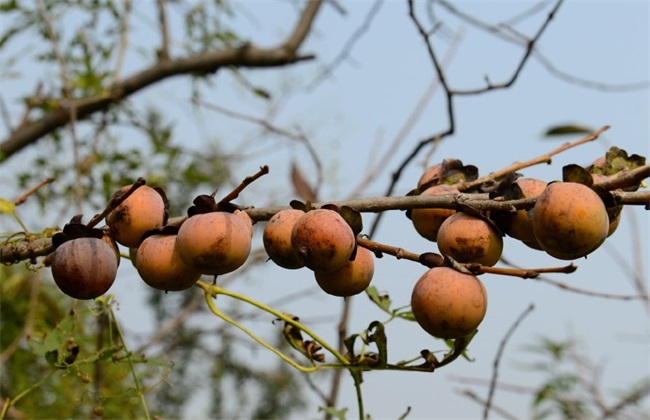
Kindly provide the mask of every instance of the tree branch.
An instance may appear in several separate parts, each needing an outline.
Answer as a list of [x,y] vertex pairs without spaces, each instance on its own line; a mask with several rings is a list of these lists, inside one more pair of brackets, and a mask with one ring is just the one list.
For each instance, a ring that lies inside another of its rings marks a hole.
[[61,107],[38,119],[26,121],[0,143],[0,161],[6,159],[36,141],[69,123],[72,116],[71,110],[75,110],[75,117],[80,120],[88,117],[96,112],[108,109],[112,104],[120,102],[131,95],[162,80],[175,76],[197,73],[213,73],[224,67],[241,67],[260,68],[281,66],[315,58],[314,55],[298,55],[298,50],[308,34],[322,2],[318,0],[308,2],[292,33],[282,44],[272,48],[260,48],[250,44],[218,51],[214,51],[173,60],[160,61],[149,67],[115,84],[104,93],[93,96],[74,99],[65,107]]

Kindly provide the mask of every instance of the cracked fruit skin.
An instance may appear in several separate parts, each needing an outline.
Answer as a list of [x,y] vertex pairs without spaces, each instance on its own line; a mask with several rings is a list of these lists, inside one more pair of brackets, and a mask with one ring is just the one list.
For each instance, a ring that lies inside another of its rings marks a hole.
[[[144,185],[135,190],[132,194],[112,211],[106,218],[106,223],[109,227],[111,234],[116,241],[125,247],[132,248],[138,247],[142,241],[144,233],[155,228],[163,225],[165,216],[165,204],[161,195],[153,188]],[[131,186],[121,187],[119,191],[123,192],[128,190]]]
[[251,247],[251,229],[248,223],[240,217],[231,213],[218,211],[204,214],[198,214],[188,218],[181,226],[176,237],[176,244],[181,258],[198,272],[208,275],[218,275],[231,272],[242,266],[249,256]]
[[[455,209],[429,208],[412,209],[411,216],[412,223],[419,235],[431,241],[436,242],[438,231],[441,225],[447,218],[456,213]],[[459,190],[449,185],[441,184],[429,188],[422,192],[422,195],[455,194],[459,194]]]
[[51,255],[50,263],[53,277],[55,282],[62,292],[76,299],[84,300],[97,298],[107,292],[115,281],[118,264],[113,248],[101,239],[88,237],[70,240],[60,245]]
[[447,267],[436,267],[425,272],[415,285],[411,297],[411,305],[414,316],[418,324],[427,332],[435,337],[445,339],[452,339],[466,336],[474,332],[484,318],[487,310],[487,292],[481,281],[475,276],[462,273]]
[[369,285],[374,274],[374,260],[372,252],[365,248],[361,247],[357,247],[355,259],[349,261],[342,267],[334,271],[328,272],[314,272],[315,278],[318,284],[322,290],[331,295],[342,297],[349,297],[363,292]]
[[314,271],[334,271],[344,266],[348,262],[356,244],[356,238],[351,228],[347,223],[337,212],[327,209],[317,209],[304,213],[294,224],[291,235],[291,242],[294,249],[305,266]]
[[135,266],[140,276],[146,284],[154,288],[165,291],[179,291],[187,289],[193,286],[201,277],[200,273],[196,271],[181,258],[176,247],[176,235],[153,235],[146,238],[138,248],[135,260]]
[[503,240],[499,232],[488,222],[480,218],[460,212],[453,215],[446,219],[440,227],[437,238],[437,242],[440,252],[451,257],[460,263],[477,263],[487,266],[494,266],[499,260],[503,250]]
[[297,269],[306,266],[292,245],[291,238],[293,226],[297,220],[305,214],[302,210],[292,209],[284,209],[273,215],[266,225],[263,232],[263,245],[270,259],[277,265],[286,269]]
[[533,210],[533,230],[538,243],[549,255],[562,260],[569,260],[584,257],[599,247],[605,240],[609,231],[609,221],[607,211],[600,197],[590,188],[582,184],[570,182],[556,182],[549,185],[538,198]]

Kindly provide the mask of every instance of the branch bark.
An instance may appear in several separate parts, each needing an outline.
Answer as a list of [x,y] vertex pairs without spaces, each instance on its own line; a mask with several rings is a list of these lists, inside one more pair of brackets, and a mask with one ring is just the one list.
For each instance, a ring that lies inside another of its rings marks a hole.
[[67,106],[63,106],[38,119],[25,121],[0,143],[0,161],[7,159],[29,145],[69,123],[72,116],[71,110],[75,111],[74,116],[79,120],[87,118],[93,113],[106,110],[112,105],[120,102],[139,91],[156,83],[174,76],[198,73],[213,73],[224,67],[238,67],[261,68],[283,66],[305,60],[314,59],[313,55],[299,54],[298,50],[308,35],[322,3],[321,0],[307,1],[305,8],[291,34],[278,46],[271,48],[260,48],[250,44],[218,51],[207,52],[199,55],[170,60],[161,60],[137,73],[116,83],[105,92],[98,95],[73,99]]

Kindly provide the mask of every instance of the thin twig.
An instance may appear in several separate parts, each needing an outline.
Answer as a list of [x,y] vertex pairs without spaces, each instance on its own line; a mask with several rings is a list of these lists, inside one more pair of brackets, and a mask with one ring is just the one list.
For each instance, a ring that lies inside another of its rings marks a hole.
[[35,193],[41,188],[46,185],[55,181],[55,179],[53,178],[46,178],[38,183],[38,184],[27,191],[14,201],[14,203],[16,206],[20,205],[26,201],[29,197]]
[[267,165],[263,165],[258,172],[251,176],[244,178],[240,184],[228,194],[219,201],[224,202],[230,202],[238,197],[241,192],[249,185],[253,182],[258,179],[262,176],[269,173],[269,168]]
[[516,162],[508,166],[486,176],[476,179],[476,180],[455,185],[460,191],[462,191],[476,187],[492,181],[513,172],[532,166],[543,163],[551,164],[552,157],[569,149],[596,140],[602,133],[610,128],[609,126],[604,126],[594,132],[588,135],[583,138],[572,143],[566,143],[559,147],[547,153],[534,158],[528,161],[522,162]]
[[500,361],[504,351],[507,342],[513,334],[517,327],[520,325],[524,318],[534,310],[534,305],[531,303],[520,315],[509,329],[504,337],[501,341],[493,364],[493,372],[488,393],[487,399],[485,403],[483,415],[484,420],[488,418],[489,413],[496,388],[499,367]]

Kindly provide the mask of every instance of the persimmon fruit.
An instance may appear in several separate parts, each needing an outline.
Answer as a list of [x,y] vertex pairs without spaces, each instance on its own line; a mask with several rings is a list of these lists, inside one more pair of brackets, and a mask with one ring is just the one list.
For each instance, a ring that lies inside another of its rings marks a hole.
[[[535,243],[536,241],[532,226],[532,211],[525,209],[521,209],[505,216],[505,223],[503,224],[504,232],[509,236],[523,242],[532,247],[537,245],[537,249],[542,249]],[[520,178],[514,182],[520,189],[524,198],[534,197],[540,195],[546,188],[548,182],[535,178]]]
[[263,235],[263,244],[268,256],[275,264],[286,269],[296,269],[306,266],[294,248],[291,241],[292,230],[296,221],[306,213],[304,211],[295,209],[285,209],[278,212],[271,217],[264,228]]
[[452,339],[465,336],[474,332],[483,320],[487,310],[487,292],[481,281],[475,276],[462,273],[447,267],[437,267],[430,269],[421,276],[414,286],[411,298],[411,309],[418,324],[427,332],[435,337],[445,339]]
[[76,299],[84,300],[97,298],[107,292],[113,284],[116,278],[118,263],[114,251],[111,246],[101,239],[90,237],[84,237],[67,241],[60,245],[50,256],[50,263],[53,279],[62,292]]
[[176,235],[171,235],[155,234],[147,237],[139,246],[134,261],[135,266],[140,276],[146,284],[154,288],[166,291],[179,291],[187,289],[194,285],[201,275],[182,259],[177,249],[176,240]]
[[322,290],[331,295],[342,297],[347,297],[359,294],[365,290],[370,284],[374,274],[374,260],[373,253],[367,249],[362,247],[357,247],[355,258],[346,262],[344,266],[336,270],[328,272],[314,272],[315,279]]
[[[411,219],[414,227],[420,236],[435,242],[437,239],[438,230],[445,219],[457,212],[453,209],[435,208],[416,208],[411,211]],[[421,193],[421,195],[456,194],[460,191],[454,187],[443,184],[430,187]]]
[[533,230],[538,243],[548,254],[558,259],[569,260],[586,256],[598,248],[605,240],[609,231],[609,218],[603,201],[592,189],[585,185],[572,182],[555,182],[548,185],[546,189],[540,194],[533,209]]
[[251,247],[251,228],[244,219],[232,213],[219,211],[193,215],[185,220],[179,229],[176,239],[176,244],[181,258],[198,272],[209,275],[218,275],[231,272],[242,266],[249,256]]
[[463,263],[477,263],[488,266],[494,266],[499,260],[503,250],[503,240],[501,234],[491,223],[484,219],[459,212],[446,219],[440,226],[437,237],[438,248],[444,254],[450,256],[457,261]]
[[291,235],[291,243],[299,258],[305,266],[314,271],[334,271],[344,266],[351,256],[356,244],[356,240],[353,230],[337,211],[326,209],[316,209],[305,213],[295,221]]
[[[143,236],[146,232],[164,224],[165,216],[165,203],[163,198],[159,192],[148,186],[144,185],[136,189],[131,195],[108,214],[106,221],[112,236],[119,244],[130,248],[137,247],[142,241]],[[121,188],[118,192],[123,192],[128,190],[131,186],[129,185]]]
[[[615,205],[610,207],[606,207],[609,223],[609,227],[607,237],[611,236],[616,230],[619,226],[621,217],[621,213],[623,209],[623,205]],[[595,185],[609,180],[608,176],[603,174],[593,173],[591,175]]]

